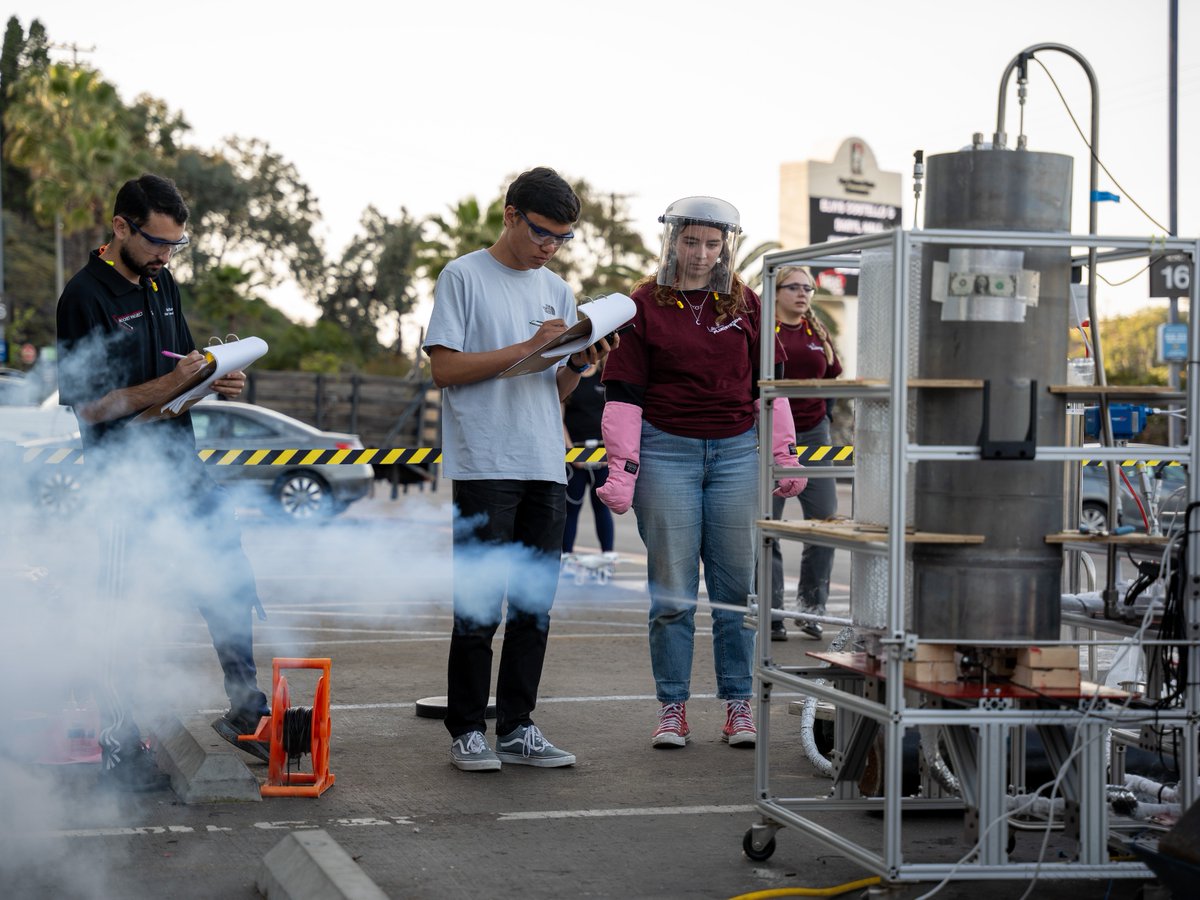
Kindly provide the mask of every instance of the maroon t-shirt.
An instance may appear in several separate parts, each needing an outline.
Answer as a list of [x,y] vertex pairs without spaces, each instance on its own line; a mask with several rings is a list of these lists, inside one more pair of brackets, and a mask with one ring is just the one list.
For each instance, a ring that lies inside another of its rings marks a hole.
[[[777,335],[786,355],[784,363],[784,379],[834,379],[842,374],[841,363],[835,352],[832,364],[828,362],[821,340],[810,326],[802,321],[799,325],[778,324]],[[790,404],[797,434],[807,431],[819,424],[826,414],[826,400],[819,398],[790,398]]]
[[[621,333],[619,347],[608,356],[602,381],[620,381],[644,388],[643,418],[659,430],[675,435],[715,440],[739,435],[753,427],[759,354],[760,300],[748,287],[744,293],[747,310],[717,324],[713,293],[704,291],[673,292],[679,302],[661,307],[653,297],[655,285],[649,283],[631,294],[637,308],[631,329]],[[693,309],[702,305],[697,319]]]

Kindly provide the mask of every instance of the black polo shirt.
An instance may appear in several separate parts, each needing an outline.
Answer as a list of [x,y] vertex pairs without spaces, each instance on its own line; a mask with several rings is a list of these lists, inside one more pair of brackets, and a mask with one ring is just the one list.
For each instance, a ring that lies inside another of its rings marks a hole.
[[[139,285],[129,282],[95,250],[86,264],[67,284],[57,306],[57,333],[60,403],[77,407],[96,400],[113,390],[139,385],[172,372],[177,361],[162,355],[163,349],[185,355],[196,347],[183,314],[178,286],[168,268],[163,268],[155,278],[141,277]],[[130,425],[133,416],[93,425],[79,421],[85,452],[126,439],[153,442],[160,453],[165,452],[180,462],[196,462],[195,441],[189,412],[171,419]]]

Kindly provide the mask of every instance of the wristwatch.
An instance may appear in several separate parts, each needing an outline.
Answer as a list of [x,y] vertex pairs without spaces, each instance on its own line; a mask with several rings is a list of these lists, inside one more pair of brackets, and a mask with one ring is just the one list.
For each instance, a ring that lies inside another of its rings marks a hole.
[[582,366],[577,366],[569,356],[566,363],[567,368],[578,374],[582,374],[588,367],[586,364]]

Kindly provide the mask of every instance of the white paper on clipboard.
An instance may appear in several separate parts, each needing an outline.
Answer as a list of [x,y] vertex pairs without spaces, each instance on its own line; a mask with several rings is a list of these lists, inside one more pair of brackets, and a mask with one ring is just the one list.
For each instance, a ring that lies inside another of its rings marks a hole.
[[637,310],[633,300],[626,295],[614,293],[600,297],[588,303],[579,305],[580,320],[573,326],[500,373],[501,378],[543,371],[558,361],[591,346],[632,319]]
[[268,351],[268,345],[260,337],[250,337],[208,346],[201,350],[212,358],[199,372],[195,380],[169,401],[159,407],[150,407],[137,416],[136,421],[150,421],[177,416],[211,393],[213,382],[232,371],[244,370]]

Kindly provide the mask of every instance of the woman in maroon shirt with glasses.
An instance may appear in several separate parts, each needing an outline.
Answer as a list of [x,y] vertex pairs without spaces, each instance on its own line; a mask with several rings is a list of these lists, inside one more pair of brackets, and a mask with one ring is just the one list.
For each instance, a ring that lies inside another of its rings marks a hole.
[[[815,314],[812,303],[816,288],[811,274],[805,268],[783,267],[777,272],[775,305],[778,337],[786,355],[782,377],[789,379],[834,379],[842,374],[841,364],[826,328]],[[800,612],[818,615],[825,615],[834,553],[833,548],[805,543],[802,555],[797,600]],[[790,405],[798,446],[828,446],[831,441],[830,422],[827,400],[820,398],[791,398]],[[798,497],[806,520],[825,519],[835,515],[837,506],[836,483],[834,478],[811,478]],[[782,610],[784,581],[782,556],[778,542],[772,542],[772,608]],[[817,640],[823,635],[820,622],[797,619],[804,634]],[[781,619],[772,623],[772,640],[786,640],[788,635]],[[774,496],[772,518],[781,519],[786,497]],[[805,467],[831,465],[828,461],[810,462]]]

